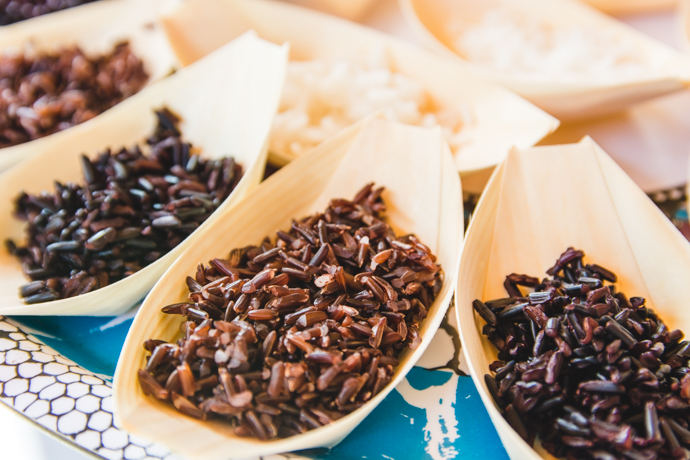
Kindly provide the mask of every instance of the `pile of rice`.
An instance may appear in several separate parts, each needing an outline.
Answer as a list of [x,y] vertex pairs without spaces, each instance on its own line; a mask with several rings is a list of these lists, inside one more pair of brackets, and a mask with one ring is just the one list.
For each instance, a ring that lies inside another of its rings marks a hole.
[[407,124],[429,127],[440,125],[453,151],[457,151],[468,138],[461,134],[461,129],[472,121],[467,107],[438,108],[419,82],[392,70],[383,50],[373,50],[364,62],[357,63],[344,61],[291,61],[288,67],[287,78],[279,110],[273,125],[270,148],[272,152],[292,157],[299,156],[337,132],[368,115],[381,110],[387,119]]
[[573,26],[566,28],[558,28],[530,17],[521,12],[505,8],[494,8],[486,11],[480,22],[457,33],[454,45],[457,52],[476,65],[510,74],[544,81],[575,82],[585,79],[605,83],[610,83],[637,78],[642,74],[646,75],[657,66],[653,57],[646,55],[635,42],[614,32],[591,26]]

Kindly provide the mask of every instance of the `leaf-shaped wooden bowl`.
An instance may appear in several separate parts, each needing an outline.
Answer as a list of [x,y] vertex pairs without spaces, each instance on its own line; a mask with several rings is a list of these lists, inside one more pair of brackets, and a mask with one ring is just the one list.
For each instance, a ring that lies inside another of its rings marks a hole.
[[216,212],[195,232],[169,253],[128,278],[84,295],[41,304],[25,305],[18,296],[18,287],[27,282],[22,273],[20,263],[4,249],[0,253],[0,315],[113,315],[124,312],[145,295],[172,262],[195,240],[202,229],[209,226],[219,211],[230,206],[261,181],[266,161],[266,144],[273,117],[277,109],[287,61],[287,48],[274,45],[247,34],[196,63],[146,89],[90,121],[53,136],[51,142],[35,142],[33,156],[0,176],[0,195],[6,198],[0,202],[0,241],[10,238],[23,242],[23,223],[12,217],[14,197],[22,190],[32,193],[53,189],[53,180],[82,182],[79,156],[84,153],[91,157],[109,147],[114,149],[142,142],[157,126],[154,110],[166,106],[183,118],[180,128],[185,139],[200,148],[202,155],[215,158],[231,155],[244,167],[244,175],[237,187]]
[[[190,63],[247,30],[253,29],[263,38],[278,44],[289,42],[291,47],[291,59],[365,62],[372,48],[385,49],[395,70],[420,82],[439,107],[466,108],[472,119],[462,132],[468,141],[454,156],[460,173],[466,173],[494,166],[502,160],[512,146],[525,147],[533,145],[559,125],[557,121],[507,90],[473,75],[465,65],[435,56],[429,52],[380,32],[337,18],[280,2],[265,0],[189,0],[172,15],[162,19],[171,43],[182,64]],[[271,161],[283,164],[295,157],[287,152],[271,152]]]
[[[100,54],[108,52],[120,41],[128,40],[134,54],[143,61],[145,69],[149,75],[149,85],[167,76],[179,66],[174,53],[169,44],[158,18],[180,4],[181,0],[113,0],[96,2],[42,16],[0,28],[0,53],[12,50],[21,50],[27,45],[38,51],[53,51],[69,46],[79,46],[86,54]],[[0,150],[0,172],[5,170],[35,153],[34,144],[49,144],[61,132],[46,137]]]
[[673,9],[678,4],[678,0],[583,0],[588,4],[606,13],[616,15],[635,14]]
[[618,289],[630,296],[643,296],[671,329],[690,331],[690,317],[687,313],[687,285],[690,278],[690,244],[646,195],[592,139],[587,138],[578,144],[534,148],[523,151],[513,150],[495,171],[481,198],[468,231],[458,274],[456,290],[456,309],[463,349],[475,384],[509,456],[516,460],[551,458],[546,452],[533,450],[510,426],[499,412],[488,391],[483,378],[489,371],[489,364],[497,358],[495,347],[480,333],[485,322],[472,310],[473,299],[486,300],[505,297],[503,285],[506,276],[512,273],[523,273],[541,278],[568,246],[584,250],[588,261],[607,267],[618,275]]
[[[453,279],[462,239],[463,219],[459,177],[452,166],[453,161],[440,129],[428,129],[406,126],[378,119],[370,119],[354,124],[299,158],[269,178],[242,202],[224,212],[170,268],[147,297],[133,323],[119,359],[114,382],[114,402],[116,422],[130,433],[165,444],[168,448],[189,459],[219,459],[252,457],[337,444],[361,422],[401,380],[421,355],[437,329],[451,300]],[[186,276],[195,272],[197,264],[218,256],[225,257],[231,249],[260,242],[263,237],[290,226],[291,220],[324,209],[332,198],[351,198],[363,185],[373,181],[386,188],[387,219],[397,234],[414,233],[435,253],[445,272],[443,286],[420,329],[423,344],[412,352],[408,350],[401,355],[400,364],[392,381],[384,390],[356,411],[333,423],[297,436],[268,441],[237,437],[229,423],[220,421],[202,421],[183,416],[170,405],[143,394],[137,379],[137,371],[147,363],[142,343],[151,337],[173,342],[179,335],[181,316],[162,314],[161,307],[187,299]]]
[[621,79],[597,81],[585,76],[581,79],[560,82],[491,69],[471,64],[480,74],[504,85],[561,120],[569,120],[613,113],[623,110],[636,103],[683,89],[690,83],[690,58],[609,17],[590,6],[576,0],[489,0],[478,2],[471,0],[399,0],[405,16],[418,35],[430,48],[443,54],[466,62],[462,56],[454,51],[453,42],[458,33],[480,22],[485,12],[491,9],[500,7],[526,18],[530,18],[548,25],[554,29],[568,30],[576,25],[604,31],[640,49],[640,54],[654,60],[647,71]]

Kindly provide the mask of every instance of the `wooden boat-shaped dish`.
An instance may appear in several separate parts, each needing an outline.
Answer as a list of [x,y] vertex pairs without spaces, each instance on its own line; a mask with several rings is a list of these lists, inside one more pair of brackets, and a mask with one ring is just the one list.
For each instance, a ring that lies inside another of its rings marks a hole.
[[[103,114],[55,136],[48,142],[31,142],[32,157],[0,176],[0,192],[6,199],[0,203],[0,240],[24,241],[24,223],[13,217],[13,201],[20,191],[35,193],[53,189],[53,180],[81,182],[82,176],[79,156],[84,153],[91,157],[109,147],[114,149],[142,142],[153,130],[156,124],[155,110],[165,106],[182,117],[180,129],[184,138],[200,149],[202,156],[219,158],[230,154],[243,166],[244,176],[233,192],[200,228],[210,225],[219,211],[230,206],[261,181],[266,161],[266,142],[277,107],[283,82],[288,48],[274,45],[247,34],[172,76],[142,91]],[[166,269],[198,236],[198,230],[167,254],[128,278],[84,295],[40,304],[25,305],[18,296],[18,288],[27,282],[22,273],[20,263],[4,249],[0,253],[0,314],[21,315],[84,315],[89,316],[114,315],[126,311],[144,296]]]
[[481,332],[485,322],[472,310],[473,299],[486,300],[505,297],[504,280],[510,273],[523,273],[541,278],[563,251],[570,246],[584,250],[588,261],[605,266],[618,275],[618,289],[630,296],[642,296],[671,329],[690,330],[690,318],[687,314],[687,282],[690,277],[690,244],[656,206],[615,163],[611,158],[590,139],[586,138],[579,144],[533,148],[523,151],[513,150],[495,171],[480,200],[469,228],[459,269],[456,288],[456,309],[463,349],[475,384],[509,456],[517,460],[553,458],[545,452],[532,449],[510,426],[497,409],[484,382],[484,375],[489,373],[489,364],[497,358],[497,351]]
[[[135,318],[119,359],[114,382],[115,422],[131,433],[164,444],[172,451],[188,459],[225,459],[230,455],[241,458],[267,455],[317,447],[330,447],[338,443],[364,419],[404,377],[424,351],[441,322],[452,298],[453,277],[462,240],[463,218],[459,176],[454,169],[450,151],[440,131],[402,125],[378,119],[365,119],[329,139],[270,177],[242,202],[224,212],[169,269],[149,294]],[[420,329],[422,344],[414,351],[404,351],[393,379],[382,391],[360,408],[335,422],[293,437],[265,441],[235,436],[231,424],[218,420],[201,421],[179,414],[172,405],[144,395],[137,380],[137,371],[147,363],[142,343],[150,337],[173,342],[178,336],[183,317],[161,313],[161,307],[187,299],[188,292],[184,280],[190,273],[194,273],[199,262],[207,263],[212,257],[225,257],[231,249],[257,243],[265,236],[290,226],[291,220],[324,209],[332,198],[351,198],[363,186],[372,181],[385,188],[386,217],[397,234],[415,233],[436,254],[445,274],[443,285]]]
[[570,120],[619,112],[636,103],[683,89],[690,83],[690,58],[609,17],[590,6],[575,0],[536,0],[527,2],[518,0],[495,0],[476,2],[469,0],[400,0],[400,4],[406,18],[422,40],[432,49],[452,58],[466,62],[461,55],[454,51],[453,41],[457,32],[478,23],[486,10],[497,7],[506,8],[547,24],[555,29],[566,29],[579,25],[605,31],[632,43],[648,56],[654,56],[655,64],[649,66],[649,72],[629,77],[624,80],[598,81],[585,77],[576,81],[541,81],[536,77],[520,76],[471,64],[478,73],[509,88],[561,120]]
[[[170,74],[179,66],[158,19],[162,15],[180,4],[180,0],[118,0],[116,1],[100,1],[60,11],[0,28],[0,54],[12,50],[22,51],[26,45],[36,51],[53,51],[70,46],[78,46],[87,54],[101,54],[110,51],[119,41],[128,40],[134,54],[144,62],[144,67],[149,76],[148,85],[156,82]],[[61,132],[39,139],[0,150],[0,171],[4,171],[13,165],[27,158],[34,153],[33,145],[37,143],[50,143],[55,136],[62,136]]]

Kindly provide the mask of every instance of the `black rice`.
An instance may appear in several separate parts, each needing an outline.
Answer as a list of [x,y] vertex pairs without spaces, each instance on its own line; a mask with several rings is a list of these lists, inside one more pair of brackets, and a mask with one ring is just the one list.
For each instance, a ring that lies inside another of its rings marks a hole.
[[118,44],[110,51],[101,55],[87,55],[81,49],[73,46],[50,52],[29,52],[22,54],[7,54],[0,56],[0,148],[12,146],[49,135],[89,120],[139,91],[150,80],[142,61],[133,53],[129,44],[125,42]]
[[227,259],[212,259],[209,265],[199,265],[195,275],[186,279],[190,301],[166,306],[162,312],[187,316],[182,325],[183,336],[174,345],[150,340],[143,345],[151,353],[146,368],[139,371],[139,383],[146,394],[172,402],[179,411],[191,417],[225,419],[234,426],[236,435],[267,439],[293,435],[328,424],[359,408],[381,391],[392,379],[400,351],[417,348],[421,342],[419,328],[442,286],[443,272],[432,252],[413,235],[397,237],[383,219],[385,206],[381,196],[382,189],[369,184],[353,200],[333,199],[326,211],[294,221],[289,232],[277,231],[277,240],[232,250]]
[[26,303],[37,303],[81,295],[106,286],[129,276],[163,256],[179,244],[210,216],[234,189],[242,176],[242,167],[230,157],[213,160],[202,158],[191,144],[184,142],[178,129],[178,117],[165,108],[157,112],[159,123],[143,150],[138,146],[113,152],[107,150],[92,159],[82,155],[81,164],[84,180],[82,184],[55,182],[55,193],[43,192],[36,195],[22,193],[15,199],[15,216],[26,222],[26,244],[22,246],[10,240],[5,243],[9,252],[21,261],[24,274],[32,281],[19,290]]
[[[542,280],[514,274],[507,277],[505,284],[511,298],[485,302],[475,301],[474,308],[487,323],[483,332],[499,350],[498,359],[490,367],[495,376],[486,375],[485,380],[495,402],[513,428],[532,446],[538,435],[544,448],[553,455],[570,459],[605,460],[690,459],[690,366],[690,346],[680,330],[670,330],[640,296],[629,298],[615,287],[616,275],[603,267],[584,263],[584,252],[569,247],[547,273],[552,276]],[[519,286],[535,289],[529,293],[522,291]]]
[[32,18],[95,1],[96,0],[0,0],[0,25],[6,25]]

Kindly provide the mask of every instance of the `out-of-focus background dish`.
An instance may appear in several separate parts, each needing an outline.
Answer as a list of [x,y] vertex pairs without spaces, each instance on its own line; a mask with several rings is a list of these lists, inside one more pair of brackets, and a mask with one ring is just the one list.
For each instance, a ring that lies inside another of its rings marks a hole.
[[463,63],[442,58],[432,52],[367,28],[304,8],[290,6],[280,2],[253,0],[189,0],[186,4],[161,20],[180,63],[186,65],[238,35],[252,29],[262,38],[277,44],[290,42],[290,60],[280,105],[270,137],[269,160],[282,164],[297,157],[362,117],[380,111],[388,120],[429,127],[438,124],[442,127],[461,175],[495,166],[512,146],[532,145],[559,126],[557,120],[523,99],[492,82],[479,78]]
[[690,58],[677,51],[577,0],[536,0],[529,2],[510,0],[495,0],[483,2],[436,0],[399,0],[404,16],[421,40],[430,48],[451,58],[469,63],[480,75],[504,85],[561,120],[585,119],[617,112],[649,99],[682,90],[690,81]]
[[[142,5],[136,0],[100,1],[46,15],[0,28],[0,51],[6,64],[21,60],[14,56],[23,56],[23,61],[33,56],[53,55],[64,49],[79,48],[91,61],[95,56],[112,53],[116,44],[128,41],[130,53],[114,60],[112,68],[98,67],[96,77],[89,77],[89,66],[73,62],[65,63],[60,61],[64,69],[71,71],[59,79],[54,69],[38,73],[40,68],[34,61],[33,67],[25,69],[24,89],[16,94],[12,88],[19,83],[4,78],[2,104],[3,128],[19,125],[25,129],[6,129],[2,134],[5,142],[20,135],[0,154],[0,172],[5,170],[22,160],[34,144],[21,139],[24,130],[41,134],[34,142],[39,142],[53,134],[57,135],[68,129],[61,123],[51,128],[57,121],[65,120],[71,106],[78,107],[68,126],[88,120],[109,106],[96,106],[93,95],[98,86],[102,87],[106,96],[111,79],[115,85],[122,88],[125,96],[131,93],[120,79],[132,77],[126,68],[141,69],[128,61],[139,59],[148,77],[144,83],[148,86],[170,75],[178,66],[158,19],[160,15],[176,7],[180,0],[151,0]],[[89,83],[91,78],[100,78],[98,84]],[[84,108],[94,107],[85,114]],[[140,87],[142,78],[136,78]],[[52,117],[53,111],[61,116]]]

